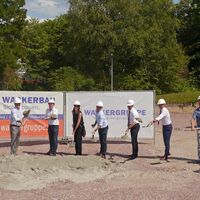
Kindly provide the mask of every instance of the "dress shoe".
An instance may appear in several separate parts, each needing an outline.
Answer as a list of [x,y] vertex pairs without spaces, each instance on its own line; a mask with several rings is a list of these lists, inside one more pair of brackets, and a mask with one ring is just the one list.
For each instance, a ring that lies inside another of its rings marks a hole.
[[15,156],[19,155],[16,153],[11,153],[11,155]]
[[160,160],[164,160],[165,158],[165,156],[160,156]]
[[97,152],[96,154],[97,156],[101,156],[103,154],[101,152]]
[[[164,155],[159,158],[165,158],[165,155]],[[169,156],[172,154],[170,153],[166,154]]]
[[102,158],[106,159],[106,155],[104,154],[102,154],[101,157]]
[[56,156],[56,153],[50,153],[49,156]]
[[138,155],[132,154],[130,155],[127,156],[129,157],[138,157]]
[[166,160],[164,161],[169,162],[168,157],[169,156],[162,156],[161,155],[160,160]]
[[129,160],[133,160],[137,158],[139,156],[133,155],[129,158]]

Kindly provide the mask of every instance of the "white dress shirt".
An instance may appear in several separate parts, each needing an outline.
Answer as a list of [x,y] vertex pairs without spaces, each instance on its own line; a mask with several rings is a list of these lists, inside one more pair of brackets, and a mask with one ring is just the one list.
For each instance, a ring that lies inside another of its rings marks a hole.
[[134,123],[136,124],[140,122],[135,118],[139,118],[139,115],[137,111],[133,106],[131,110],[128,110],[127,114],[128,118],[128,126],[129,126]]
[[160,114],[156,119],[158,121],[162,120],[161,121],[163,125],[168,125],[172,123],[170,116],[170,114],[167,108],[165,107],[163,107]]
[[11,112],[11,117],[10,124],[13,125],[18,126],[22,125],[18,122],[16,121],[22,121],[22,120],[24,116],[23,117],[23,112],[21,106],[18,110],[16,107],[14,107]]
[[98,111],[100,112],[96,112],[96,116],[95,114],[97,124],[99,124],[97,125],[101,127],[99,128],[104,128],[108,126],[108,124],[104,113],[103,110]]
[[[58,111],[55,107],[51,110],[48,108],[47,107],[46,114],[46,119],[47,117],[48,120],[48,124],[51,125],[59,125],[58,115]],[[49,118],[51,118],[49,117],[53,116],[53,118],[57,118],[55,119],[48,119]]]

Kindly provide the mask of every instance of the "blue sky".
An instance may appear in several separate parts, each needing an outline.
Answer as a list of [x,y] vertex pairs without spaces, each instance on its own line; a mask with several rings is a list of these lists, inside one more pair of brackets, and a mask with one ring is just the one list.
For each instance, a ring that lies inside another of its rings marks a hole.
[[[55,17],[60,15],[66,13],[69,7],[69,5],[68,0],[26,0],[26,4],[25,7],[27,10],[27,18],[36,18],[40,20],[51,19],[55,18]],[[174,0],[175,3],[179,2],[181,0]]]
[[60,15],[66,13],[69,7],[68,0],[26,0],[25,8],[27,9],[27,18],[36,18],[40,20],[51,19],[55,18],[55,17]]

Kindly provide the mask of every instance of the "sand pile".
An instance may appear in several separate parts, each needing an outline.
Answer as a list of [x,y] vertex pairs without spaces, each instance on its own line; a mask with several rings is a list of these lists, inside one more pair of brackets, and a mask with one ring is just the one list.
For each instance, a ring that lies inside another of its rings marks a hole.
[[29,155],[23,155],[21,156],[6,156],[1,158],[0,163],[0,188],[10,190],[28,190],[41,188],[45,187],[49,183],[59,181],[68,180],[72,181],[76,183],[87,182],[102,178],[108,175],[116,172],[116,164],[100,158],[96,156],[69,156],[63,157],[59,156],[55,157],[50,157],[41,155],[37,156]]

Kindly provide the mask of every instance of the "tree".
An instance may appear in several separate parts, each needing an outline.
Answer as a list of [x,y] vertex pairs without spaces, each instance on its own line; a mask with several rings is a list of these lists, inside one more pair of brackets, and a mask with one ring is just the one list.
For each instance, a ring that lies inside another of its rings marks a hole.
[[113,34],[112,27],[112,22],[110,18],[103,11],[104,7],[101,3],[93,1],[75,1],[77,0],[69,2],[72,4],[70,10],[67,16],[68,22],[68,30],[64,36],[63,34],[63,39],[65,40],[63,48],[63,52],[69,56],[66,56],[74,62],[71,65],[76,67],[79,71],[83,73],[87,76],[91,77],[95,80],[97,89],[104,90],[110,89],[109,82],[109,62],[111,50]]
[[197,0],[185,0],[180,2],[180,3],[177,7],[177,12],[178,16],[182,23],[181,25],[182,25],[178,33],[178,38],[180,43],[181,42],[182,43],[185,49],[186,53],[189,57],[189,61],[188,68],[192,76],[192,78],[193,82],[191,82],[197,86],[195,87],[200,87],[200,22],[199,24],[200,18],[200,2]]
[[[50,43],[50,39],[51,35],[47,33],[45,29],[44,28],[44,24],[34,19],[30,22],[28,24],[23,31],[23,39],[27,54],[26,55],[26,64],[27,68],[26,81],[23,86],[25,90],[39,90],[48,89],[48,85],[47,87],[46,82],[49,72],[51,71],[50,67],[52,62],[50,57],[49,55]],[[37,83],[36,84],[35,83],[33,87],[33,82]]]
[[24,31],[23,37],[27,51],[27,57],[28,73],[31,79],[45,80],[45,85],[33,89],[53,89],[62,90],[65,88],[68,90],[80,90],[84,89],[103,90],[110,90],[110,76],[111,54],[113,54],[114,62],[114,90],[154,89],[159,93],[164,93],[181,91],[188,87],[187,74],[187,59],[180,44],[177,43],[176,32],[179,28],[179,21],[176,14],[174,4],[169,0],[134,0],[71,0],[69,12],[53,20],[40,23],[34,21],[29,24]]
[[[169,1],[161,1],[155,0],[151,1],[147,0],[142,3],[143,5],[141,9],[140,15],[142,16],[139,29],[134,31],[137,33],[134,38],[139,41],[132,45],[137,49],[136,55],[133,54],[133,60],[135,64],[133,62],[132,66],[126,69],[129,79],[129,83],[133,88],[138,89],[155,89],[159,93],[163,93],[174,92],[182,90],[187,87],[187,83],[186,79],[187,71],[186,69],[187,59],[184,55],[184,52],[181,47],[177,42],[176,37],[176,31],[179,26],[178,21],[174,13],[174,9],[173,4]],[[126,75],[123,79],[123,83],[126,83],[126,88],[130,89],[130,86],[127,88],[127,80]],[[131,76],[130,73],[131,69],[135,71],[133,73]],[[124,84],[121,86],[124,87]]]
[[77,71],[70,67],[62,67],[51,73],[48,79],[48,83],[51,87],[52,90],[61,91],[77,91],[84,90],[89,91],[94,89],[94,82],[92,79],[88,79],[86,78],[81,74]]
[[[61,67],[66,66],[70,66],[70,63],[66,57],[62,50],[64,42],[62,38],[66,30],[65,26],[67,22],[65,15],[64,15],[52,20],[47,20],[41,23],[35,19],[31,20],[24,30],[23,33],[23,38],[27,51],[26,61],[28,69],[27,74],[26,80],[24,81],[23,88],[26,90],[45,90],[55,88],[47,83],[50,83],[47,81],[51,74]],[[35,83],[33,87],[33,82],[37,82]]]
[[[25,50],[23,46],[23,44],[21,40],[21,33],[26,23],[25,19],[26,17],[26,11],[23,7],[26,1],[22,0],[17,0],[13,1],[9,0],[0,0],[0,79],[6,81],[10,81],[8,80],[10,79],[6,80],[3,78],[4,72],[6,75],[8,71],[13,71],[12,74],[17,81],[17,74],[14,73],[20,66],[17,62],[18,59],[23,59]],[[6,84],[11,86],[11,87],[7,89],[17,89],[12,85],[14,84]],[[20,82],[15,83],[19,85],[18,90],[20,87]],[[5,69],[10,69],[8,70],[5,73]]]
[[184,76],[187,74],[186,66],[187,60],[181,47],[177,42],[176,37],[176,30],[180,27],[174,11],[174,4],[168,0],[161,1],[157,0],[146,0],[142,1],[136,0],[126,0],[120,1],[108,0],[72,0],[70,9],[68,15],[68,34],[63,35],[64,40],[69,41],[65,43],[63,48],[67,55],[68,52],[74,60],[74,64],[80,71],[93,77],[96,81],[98,85],[98,89],[109,89],[109,77],[110,55],[112,52],[114,55],[114,85],[115,89],[155,89],[158,93],[165,92],[179,91],[187,87],[187,82]]

